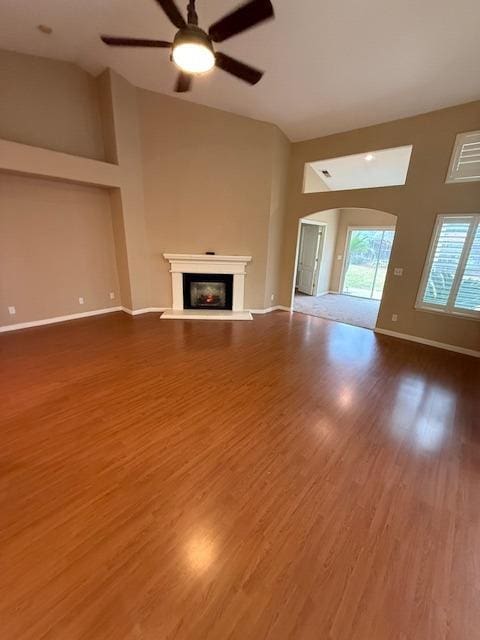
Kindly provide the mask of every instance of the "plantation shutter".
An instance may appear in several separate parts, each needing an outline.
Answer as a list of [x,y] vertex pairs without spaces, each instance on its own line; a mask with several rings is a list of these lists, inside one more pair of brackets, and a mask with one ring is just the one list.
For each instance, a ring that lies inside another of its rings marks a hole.
[[473,311],[480,310],[480,226],[477,225],[469,253],[460,282],[455,302],[455,307],[463,309],[468,309]]
[[426,304],[445,306],[447,305],[460,261],[470,224],[468,221],[444,221],[441,225],[438,235],[437,242],[431,265],[423,300]]
[[480,131],[475,131],[464,133],[457,135],[450,165],[447,182],[460,182],[480,180]]
[[439,215],[437,220],[417,300],[417,307],[441,311],[454,314],[480,316],[480,215]]

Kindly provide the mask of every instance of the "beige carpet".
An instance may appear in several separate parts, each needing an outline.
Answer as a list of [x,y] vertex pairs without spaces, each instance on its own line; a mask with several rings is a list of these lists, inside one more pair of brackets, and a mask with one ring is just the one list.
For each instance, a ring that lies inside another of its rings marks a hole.
[[306,314],[329,319],[357,326],[374,329],[379,309],[380,301],[338,294],[328,294],[317,297],[296,293],[294,300],[293,310]]

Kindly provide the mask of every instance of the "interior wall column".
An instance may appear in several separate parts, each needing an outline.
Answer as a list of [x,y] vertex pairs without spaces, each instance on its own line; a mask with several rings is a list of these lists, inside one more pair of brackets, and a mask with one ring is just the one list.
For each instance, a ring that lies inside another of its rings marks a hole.
[[98,82],[103,115],[105,152],[108,161],[118,164],[120,169],[120,188],[112,191],[111,200],[113,223],[117,257],[117,263],[123,305],[133,310],[150,307],[150,288],[148,264],[148,248],[146,232],[141,148],[137,106],[136,89],[123,78],[111,70],[107,70],[99,78]]

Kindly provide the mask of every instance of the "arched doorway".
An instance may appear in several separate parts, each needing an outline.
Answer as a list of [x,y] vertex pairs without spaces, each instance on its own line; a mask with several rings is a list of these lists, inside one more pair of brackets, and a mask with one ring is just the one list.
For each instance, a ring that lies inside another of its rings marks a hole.
[[372,209],[346,208],[327,210],[309,215],[299,220],[295,269],[292,290],[292,309],[298,312],[371,329],[375,327],[385,283],[395,233],[396,215]]

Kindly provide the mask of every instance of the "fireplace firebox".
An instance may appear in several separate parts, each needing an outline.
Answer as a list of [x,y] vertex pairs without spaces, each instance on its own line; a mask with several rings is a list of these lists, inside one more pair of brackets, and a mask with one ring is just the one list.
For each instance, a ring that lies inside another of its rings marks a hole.
[[184,309],[205,309],[232,310],[233,284],[233,274],[211,274],[189,273],[183,273],[183,287]]

